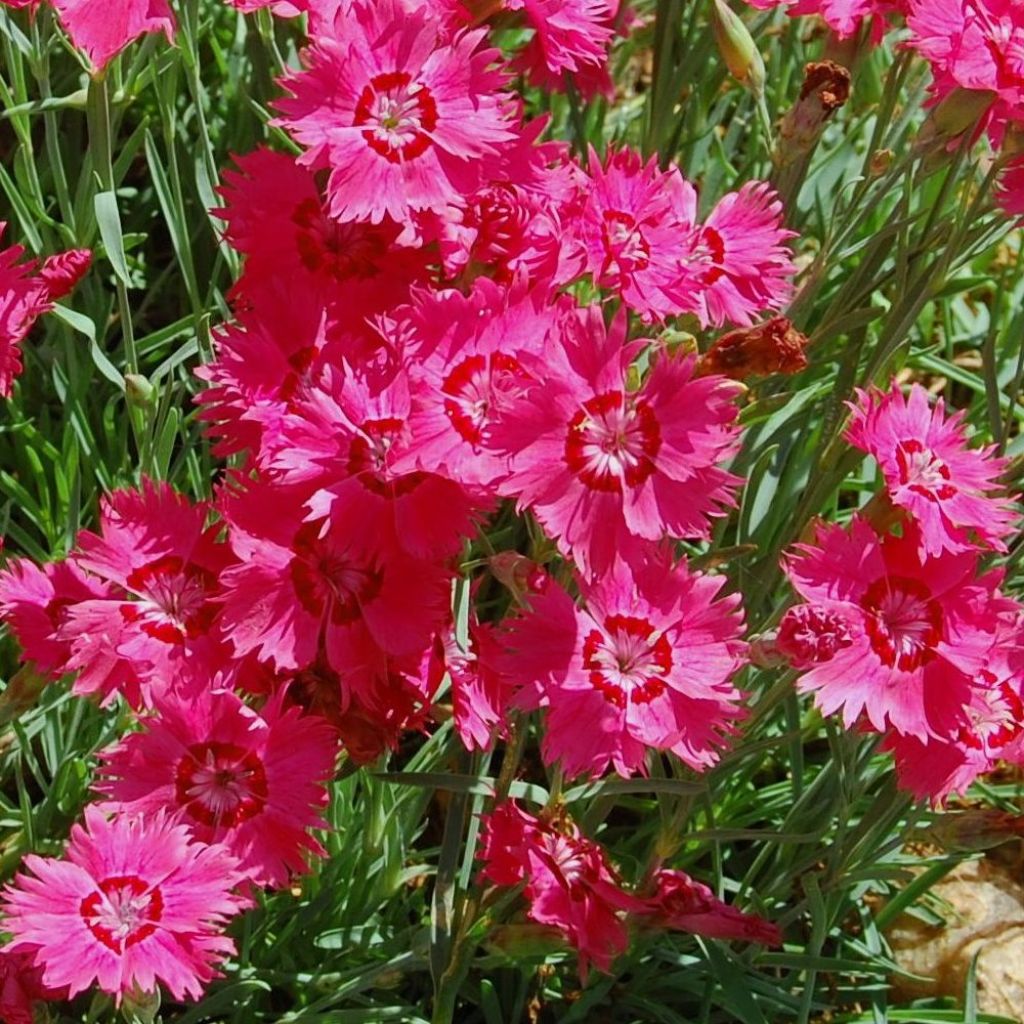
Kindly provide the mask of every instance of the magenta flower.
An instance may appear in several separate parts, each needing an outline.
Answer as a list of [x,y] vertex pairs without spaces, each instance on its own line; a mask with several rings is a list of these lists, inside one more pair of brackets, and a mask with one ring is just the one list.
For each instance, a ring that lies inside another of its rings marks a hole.
[[[21,346],[38,317],[53,308],[53,302],[67,294],[88,269],[92,255],[86,250],[73,250],[49,257],[39,269],[35,260],[23,260],[25,253],[24,246],[14,245],[0,251],[0,397],[10,397],[14,380],[22,371]],[[8,224],[0,220],[0,237]]]
[[70,561],[90,577],[107,585],[107,595],[91,597],[66,607],[57,639],[71,646],[67,667],[80,672],[75,684],[75,693],[100,695],[106,701],[117,690],[135,707],[151,701],[154,691],[161,692],[195,673],[198,677],[217,666],[219,651],[211,630],[218,607],[209,600],[217,589],[219,572],[232,560],[229,548],[216,540],[217,527],[206,528],[207,505],[194,505],[166,484],[144,480],[141,489],[115,491],[101,506],[100,534],[82,530]]
[[977,554],[967,553],[922,557],[919,536],[909,525],[902,536],[878,537],[862,519],[855,518],[848,532],[833,524],[819,527],[814,545],[799,545],[784,564],[791,582],[804,602],[789,610],[780,625],[778,644],[802,673],[798,689],[814,693],[817,706],[826,715],[842,710],[844,724],[851,728],[863,714],[876,732],[890,728],[925,741],[949,735],[963,724],[964,709],[974,701],[975,678],[991,656],[997,622],[1012,611],[1012,604],[998,594],[999,573],[977,576]]
[[719,900],[709,887],[695,880],[681,870],[661,869],[654,874],[655,894],[645,901],[644,915],[650,915],[652,924],[657,927],[675,929],[715,939],[751,941],[771,946],[781,946],[782,938],[778,926],[756,915],[745,913]]
[[674,566],[665,550],[634,569],[621,560],[582,590],[584,608],[576,608],[568,594],[553,582],[542,592],[529,598],[530,610],[511,621],[508,636],[509,653],[502,664],[505,675],[525,687],[520,703],[548,708],[541,750],[547,763],[560,761],[567,775],[600,775],[611,765],[623,777],[645,770],[648,750],[670,750],[697,771],[715,763],[722,738],[742,715],[740,694],[730,680],[745,662],[739,596],[718,597],[723,580],[690,573],[683,562]]
[[51,0],[74,45],[85,52],[96,70],[101,72],[115,56],[141,35],[154,32],[163,32],[169,41],[173,41],[175,22],[172,11],[165,0]]
[[225,922],[246,906],[246,901],[231,891],[244,880],[233,857],[221,847],[194,842],[187,828],[160,812],[144,817],[119,816],[109,819],[93,805],[85,809],[85,827],[74,825],[64,860],[28,855],[24,863],[30,873],[21,873],[4,891],[4,929],[14,935],[4,952],[29,954],[43,971],[43,982],[54,989],[66,986],[71,997],[93,985],[119,999],[131,991],[152,992],[162,982],[177,1000],[201,997],[204,985],[219,974],[214,967],[235,949],[232,941],[221,933]]
[[680,258],[684,251],[681,240],[692,234],[696,220],[696,192],[675,166],[661,172],[654,156],[645,165],[639,154],[626,148],[609,154],[603,168],[595,153],[591,152],[589,185],[579,227],[586,253],[586,270],[592,273],[597,284],[614,289],[646,322],[701,308],[698,293],[701,283],[698,275],[686,271]]
[[720,200],[702,226],[697,228],[688,262],[699,275],[699,315],[703,325],[722,326],[727,320],[748,327],[766,312],[780,309],[793,292],[791,279],[796,271],[787,241],[796,234],[782,227],[782,204],[776,192],[765,182],[748,182],[737,192],[729,193]]
[[937,556],[944,550],[952,552],[970,551],[976,541],[1004,551],[1003,538],[1013,531],[1018,517],[1013,502],[999,496],[998,478],[1005,472],[1008,460],[993,456],[994,446],[977,449],[967,449],[962,410],[946,418],[941,398],[932,408],[925,390],[915,383],[906,398],[895,380],[889,393],[858,391],[846,437],[853,445],[873,456],[880,465],[891,502],[911,515],[919,527],[923,554]]
[[103,782],[97,787],[107,798],[105,808],[119,812],[152,814],[163,808],[177,811],[199,841],[222,844],[239,860],[239,869],[258,885],[281,887],[288,883],[290,872],[304,872],[308,855],[322,856],[325,852],[309,831],[326,827],[320,812],[328,800],[324,782],[333,772],[337,744],[334,731],[320,718],[302,715],[296,707],[283,712],[280,696],[272,698],[258,714],[228,690],[207,691],[187,702],[172,700],[159,702],[155,718],[144,720],[145,731],[127,735],[117,746],[103,752]]
[[656,541],[664,537],[707,537],[711,519],[729,505],[738,479],[719,466],[733,454],[736,444],[734,397],[739,386],[714,375],[693,379],[693,359],[657,358],[639,390],[631,391],[627,384],[628,369],[642,342],[624,343],[625,319],[620,317],[607,332],[598,306],[566,314],[560,338],[547,347],[548,378],[525,393],[491,429],[495,451],[509,455],[510,471],[501,492],[517,499],[519,509],[528,508],[588,577],[608,567],[616,553],[629,550],[640,539]]
[[819,15],[841,40],[858,34],[865,21],[871,24],[871,36],[877,43],[886,28],[886,18],[898,13],[906,4],[906,0],[748,0],[751,6],[761,9],[784,6],[790,16],[806,16]]
[[439,212],[484,183],[487,168],[514,137],[512,114],[501,74],[489,69],[499,55],[492,49],[480,49],[486,31],[461,32],[450,38],[427,9],[405,10],[397,0],[355,1],[336,24],[337,37],[319,36],[306,53],[306,69],[284,79],[292,97],[278,102],[282,115],[277,122],[308,150],[301,161],[315,168],[330,167],[328,190],[331,215],[342,221],[367,220],[377,224],[385,215],[406,222],[414,211],[435,210]]
[[396,314],[410,339],[407,359],[418,397],[409,419],[409,435],[415,440],[414,457],[420,467],[472,486],[491,487],[507,472],[507,459],[493,448],[492,433],[505,411],[534,384],[545,378],[544,352],[557,323],[557,315],[543,294],[524,294],[519,286],[507,291],[485,278],[477,279],[469,296],[450,290],[418,293],[411,307]]
[[527,913],[530,920],[556,928],[579,951],[580,974],[585,977],[590,961],[603,971],[610,971],[613,960],[627,949],[630,936],[620,915],[622,911],[640,912],[644,903],[623,890],[603,848],[583,836],[571,821],[544,822],[521,810],[514,801],[506,801],[485,818],[481,858],[485,863],[481,876],[500,886],[514,886],[525,883],[523,893],[529,905]]

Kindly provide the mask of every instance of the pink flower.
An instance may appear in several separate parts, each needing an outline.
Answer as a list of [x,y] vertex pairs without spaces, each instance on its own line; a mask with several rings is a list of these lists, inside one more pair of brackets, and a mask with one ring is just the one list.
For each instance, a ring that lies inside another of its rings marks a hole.
[[145,731],[127,735],[116,747],[103,751],[103,781],[97,788],[107,797],[106,808],[118,812],[153,814],[163,808],[177,811],[199,841],[222,844],[239,860],[239,867],[256,885],[286,886],[291,871],[304,872],[308,854],[322,856],[325,852],[308,830],[327,827],[320,813],[328,800],[324,782],[333,772],[336,749],[335,733],[323,720],[301,714],[295,707],[282,712],[281,695],[272,698],[258,714],[228,690],[207,691],[187,702],[171,699],[157,703],[157,716],[144,720]]
[[736,439],[734,398],[739,386],[714,375],[693,380],[693,360],[657,357],[640,390],[630,390],[626,376],[642,342],[625,343],[625,318],[621,316],[607,332],[598,306],[567,313],[558,339],[547,348],[548,377],[524,394],[491,429],[495,451],[509,456],[510,473],[501,486],[502,493],[517,499],[519,509],[529,508],[566,555],[574,559],[587,576],[601,572],[618,552],[629,550],[638,538],[655,541],[664,537],[707,537],[711,518],[729,504],[738,479],[719,467],[735,451]]
[[644,915],[652,915],[652,923],[658,927],[676,929],[711,938],[730,940],[736,939],[781,947],[782,939],[779,927],[754,914],[747,914],[719,900],[709,887],[693,879],[682,870],[660,869],[655,876],[656,891],[654,896],[645,901]]
[[68,608],[93,599],[107,600],[115,595],[112,587],[88,576],[71,561],[63,561],[37,566],[28,559],[20,558],[10,562],[0,574],[0,616],[13,633],[23,650],[23,660],[32,661],[43,674],[54,681],[67,672],[74,638],[63,629]]
[[819,15],[837,35],[841,40],[859,33],[865,22],[870,23],[872,39],[877,43],[886,28],[885,19],[897,14],[906,4],[907,0],[748,0],[751,6],[761,9],[783,6],[787,6],[787,13],[791,16]]
[[1012,604],[998,594],[998,573],[977,577],[977,554],[969,553],[921,557],[920,539],[911,526],[902,535],[879,538],[859,516],[848,531],[834,525],[820,525],[814,545],[798,545],[785,564],[791,583],[806,603],[788,611],[779,628],[779,646],[803,672],[798,689],[814,693],[817,706],[826,715],[842,710],[844,725],[851,728],[863,714],[877,732],[891,728],[929,743],[931,737],[948,736],[963,723],[964,709],[973,702],[974,678],[990,658],[997,623],[1012,611]]
[[[22,367],[20,347],[38,317],[53,308],[53,301],[67,294],[87,270],[92,256],[86,250],[74,250],[49,257],[38,271],[35,260],[22,261],[25,251],[19,244],[0,250],[0,397],[10,397],[14,379],[20,374]],[[0,237],[8,224],[0,220]]]
[[1007,460],[993,456],[994,446],[968,450],[962,411],[945,418],[942,399],[931,408],[926,390],[915,383],[906,398],[895,380],[889,393],[858,391],[846,435],[851,444],[873,456],[880,465],[891,502],[911,515],[919,527],[923,554],[937,556],[944,550],[955,552],[971,550],[976,538],[986,545],[1005,551],[1002,539],[1014,530],[1017,517],[1012,501],[998,496],[998,479],[1007,469]]
[[345,678],[346,686],[361,687],[389,673],[388,656],[422,656],[438,626],[446,620],[449,572],[439,564],[409,558],[393,545],[371,550],[353,544],[350,536],[327,523],[302,521],[302,500],[292,491],[257,482],[245,493],[224,502],[224,513],[231,526],[231,543],[240,561],[222,574],[222,626],[238,657],[252,653],[283,671],[313,666],[323,646],[329,665]]
[[503,76],[489,69],[498,51],[480,48],[485,31],[461,32],[449,39],[428,10],[405,11],[397,0],[355,1],[336,24],[336,37],[320,36],[306,53],[306,69],[284,80],[293,98],[278,101],[283,116],[277,121],[308,149],[301,161],[313,167],[330,167],[328,190],[331,215],[342,221],[363,220],[379,223],[385,215],[406,222],[415,210],[442,210],[486,181],[485,171],[514,136]]
[[634,568],[621,561],[581,590],[585,607],[577,609],[566,592],[553,583],[529,600],[530,610],[512,620],[508,630],[509,653],[501,665],[505,676],[524,685],[521,703],[548,707],[541,750],[548,764],[559,759],[567,775],[600,775],[611,765],[623,777],[645,770],[648,750],[671,750],[693,769],[702,770],[715,762],[722,737],[742,715],[739,693],[730,680],[743,664],[742,621],[738,597],[718,598],[723,580],[690,573],[683,562],[675,566],[664,550]]
[[423,470],[439,473],[470,486],[492,487],[506,472],[508,460],[493,448],[492,433],[505,411],[532,385],[547,377],[543,356],[558,320],[544,293],[525,293],[518,285],[508,291],[483,278],[476,280],[468,297],[454,290],[418,292],[412,305],[396,313],[397,330],[410,335],[407,358],[418,399],[409,416],[409,436],[414,442],[414,459]]
[[133,706],[149,702],[154,695],[194,675],[202,677],[204,661],[211,670],[216,663],[217,643],[211,631],[218,607],[211,602],[221,570],[232,560],[228,547],[216,539],[219,527],[206,528],[207,505],[194,505],[166,484],[144,480],[141,489],[115,491],[101,506],[100,534],[82,531],[70,560],[77,568],[108,585],[108,593],[67,605],[57,639],[71,646],[67,667],[80,672],[74,688],[78,694],[98,694],[106,701],[118,689]]
[[51,0],[75,46],[86,53],[97,72],[102,71],[115,56],[142,34],[162,31],[169,41],[173,41],[175,23],[172,11],[165,0]]
[[0,1020],[5,1024],[32,1024],[36,1021],[35,1008],[41,1001],[63,1000],[67,998],[66,988],[52,989],[43,982],[43,968],[34,964],[30,953],[13,953],[0,950]]
[[514,886],[525,882],[524,895],[529,905],[529,919],[558,929],[579,952],[580,972],[585,977],[590,961],[603,971],[610,971],[613,959],[628,949],[629,936],[619,912],[643,910],[642,902],[622,889],[602,847],[583,836],[571,821],[544,822],[521,810],[514,801],[506,801],[485,818],[481,858],[485,863],[481,876],[500,886]]
[[603,167],[593,151],[590,158],[590,180],[579,228],[586,253],[586,268],[599,286],[613,288],[647,322],[699,308],[699,278],[685,271],[680,258],[685,251],[680,241],[692,234],[697,219],[696,192],[674,165],[666,171],[659,170],[656,156],[644,164],[640,155],[631,149],[610,152]]
[[160,812],[146,817],[119,816],[109,820],[91,805],[85,809],[85,828],[75,824],[64,860],[27,855],[24,862],[30,873],[21,873],[4,891],[4,929],[14,935],[4,952],[30,955],[43,972],[43,983],[56,989],[67,985],[71,997],[95,984],[118,999],[134,989],[150,993],[162,982],[176,999],[199,998],[206,982],[218,975],[214,966],[235,950],[232,941],[221,933],[225,922],[245,906],[245,901],[231,892],[243,879],[233,858],[221,847],[194,842],[187,829]]
[[590,98],[599,93],[611,98],[614,90],[607,68],[609,47],[614,34],[613,22],[619,6],[619,0],[504,0],[506,10],[522,11],[528,24],[534,29],[534,36],[513,63],[515,67],[526,72],[532,84],[549,91],[564,92],[567,75],[584,98]]
[[699,276],[698,311],[702,324],[720,326],[728,320],[747,327],[766,312],[780,309],[793,292],[791,279],[796,273],[787,241],[796,234],[782,227],[782,204],[776,192],[765,182],[748,182],[737,192],[729,193],[722,198],[696,233],[693,250],[688,259]]

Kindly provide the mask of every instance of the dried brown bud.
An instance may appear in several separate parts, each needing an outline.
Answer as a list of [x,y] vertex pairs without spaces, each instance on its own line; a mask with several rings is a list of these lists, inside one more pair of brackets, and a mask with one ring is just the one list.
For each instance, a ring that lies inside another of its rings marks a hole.
[[757,326],[731,331],[716,340],[708,351],[698,362],[697,375],[718,374],[737,380],[776,373],[794,374],[808,366],[804,351],[809,339],[794,327],[787,318],[779,316]]
[[776,155],[777,162],[784,164],[809,151],[815,146],[827,121],[835,111],[844,105],[849,98],[851,77],[847,68],[831,60],[823,60],[809,63],[805,67],[805,76],[798,100],[785,116],[780,130],[779,145]]

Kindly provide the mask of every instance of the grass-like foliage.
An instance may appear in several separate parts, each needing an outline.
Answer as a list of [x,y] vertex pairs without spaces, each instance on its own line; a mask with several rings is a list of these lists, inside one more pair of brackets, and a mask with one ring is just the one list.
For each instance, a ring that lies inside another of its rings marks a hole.
[[1018,505],[1024,438],[1024,271],[1017,220],[1024,211],[1024,14],[1005,0],[755,0],[0,0],[0,618],[0,1021],[334,1024],[580,1022],[1004,1022],[980,1009],[974,968],[962,993],[896,1003],[890,927],[908,914],[938,925],[952,913],[930,890],[959,864],[1021,833],[1024,753],[1024,626]]

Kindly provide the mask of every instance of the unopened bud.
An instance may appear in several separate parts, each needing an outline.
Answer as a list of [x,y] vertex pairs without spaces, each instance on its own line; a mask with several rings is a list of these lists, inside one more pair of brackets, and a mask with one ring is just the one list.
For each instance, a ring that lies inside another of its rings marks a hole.
[[40,674],[32,663],[28,663],[16,672],[9,680],[0,698],[0,725],[12,721],[34,706],[46,683],[46,678]]
[[946,141],[953,139],[974,126],[990,107],[997,94],[993,91],[958,88],[954,89],[936,106],[931,111],[919,135],[919,144],[927,145],[939,140]]
[[740,381],[751,376],[762,376],[775,373],[794,374],[804,369],[808,364],[804,351],[809,339],[794,327],[787,318],[779,316],[757,326],[731,331],[716,340],[708,351],[698,362],[697,375],[719,374]]
[[671,358],[691,354],[696,354],[698,350],[697,339],[695,335],[687,331],[675,330],[667,330],[661,337],[664,353]]
[[718,48],[731,74],[757,96],[762,96],[766,77],[764,62],[747,27],[739,16],[735,14],[724,0],[712,0],[711,23]]
[[126,398],[130,406],[142,409],[151,408],[155,398],[155,389],[151,382],[143,375],[129,373],[124,376]]
[[92,252],[85,249],[76,249],[53,255],[47,258],[39,272],[39,276],[45,284],[48,300],[54,301],[68,295],[87,272],[92,262]]
[[488,562],[492,575],[518,597],[530,593],[538,593],[545,589],[549,578],[538,564],[525,556],[513,551],[504,551],[491,556]]
[[869,163],[869,172],[872,177],[880,177],[888,171],[893,162],[894,154],[891,149],[879,149],[874,152],[871,157]]

